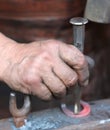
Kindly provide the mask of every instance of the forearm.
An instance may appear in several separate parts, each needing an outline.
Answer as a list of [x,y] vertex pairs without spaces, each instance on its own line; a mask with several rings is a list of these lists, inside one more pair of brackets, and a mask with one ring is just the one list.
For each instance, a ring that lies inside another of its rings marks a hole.
[[6,74],[7,76],[7,72],[11,66],[13,59],[15,56],[14,55],[17,47],[17,43],[14,41],[10,39],[1,33],[0,34],[0,79],[1,81],[5,81],[6,76],[5,78]]

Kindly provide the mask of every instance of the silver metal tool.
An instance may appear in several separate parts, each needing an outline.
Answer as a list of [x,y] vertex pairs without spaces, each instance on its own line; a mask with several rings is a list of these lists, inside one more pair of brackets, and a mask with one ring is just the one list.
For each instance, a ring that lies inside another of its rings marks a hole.
[[[73,24],[73,35],[74,43],[73,41],[74,46],[76,46],[82,53],[84,49],[84,45],[85,33],[85,24],[89,22],[88,21],[86,18],[79,17],[75,17],[75,18],[70,19],[70,23]],[[81,110],[80,100],[81,98],[81,87],[78,82],[75,87],[73,92],[74,94],[73,93],[74,99],[74,111],[73,109],[74,113],[74,114],[78,114]]]

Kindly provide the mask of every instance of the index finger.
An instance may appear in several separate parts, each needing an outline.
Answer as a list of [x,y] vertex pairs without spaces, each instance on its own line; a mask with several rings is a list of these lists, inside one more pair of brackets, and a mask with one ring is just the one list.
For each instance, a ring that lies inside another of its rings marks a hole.
[[86,86],[88,84],[89,72],[88,68],[88,64],[85,58],[85,57],[75,46],[71,45],[63,44],[59,44],[59,54],[62,60],[65,62],[75,70],[76,70],[76,71],[78,75],[79,81],[82,86]]

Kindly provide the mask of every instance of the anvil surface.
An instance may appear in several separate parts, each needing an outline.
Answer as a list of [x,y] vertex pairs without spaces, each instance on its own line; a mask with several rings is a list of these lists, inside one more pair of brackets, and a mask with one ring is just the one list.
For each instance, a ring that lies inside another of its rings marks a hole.
[[0,130],[109,130],[110,128],[110,99],[108,99],[106,100],[94,101],[90,102],[91,108],[91,112],[89,116],[81,118],[72,118],[67,116],[62,112],[60,108],[56,108],[44,110],[42,111],[36,112],[29,114],[26,124],[26,125],[20,128],[15,128],[12,118],[1,120],[0,121]]

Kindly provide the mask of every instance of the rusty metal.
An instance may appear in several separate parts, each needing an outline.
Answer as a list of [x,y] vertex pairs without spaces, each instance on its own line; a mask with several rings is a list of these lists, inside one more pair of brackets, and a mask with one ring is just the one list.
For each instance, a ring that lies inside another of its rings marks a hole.
[[16,97],[15,93],[11,93],[10,96],[9,105],[10,113],[12,114],[14,123],[16,124],[14,125],[18,128],[23,126],[24,124],[25,126],[26,117],[27,119],[27,114],[29,113],[31,106],[30,100],[29,96],[26,96],[24,99],[24,103],[23,107],[19,109],[17,108]]
[[[32,113],[28,115],[26,125],[20,128],[16,128],[13,122],[13,119],[11,118],[3,120],[0,120],[0,130],[109,130],[110,128],[110,99],[106,100],[95,101],[89,102],[89,103],[91,107],[91,111],[90,115],[86,116],[87,117],[77,118],[73,118],[69,117],[62,113],[62,111],[58,108],[49,109],[37,112]],[[72,105],[68,106],[71,107],[71,106]]]
[[87,0],[87,3],[85,11],[85,17],[92,21],[100,23],[110,23],[110,0]]

